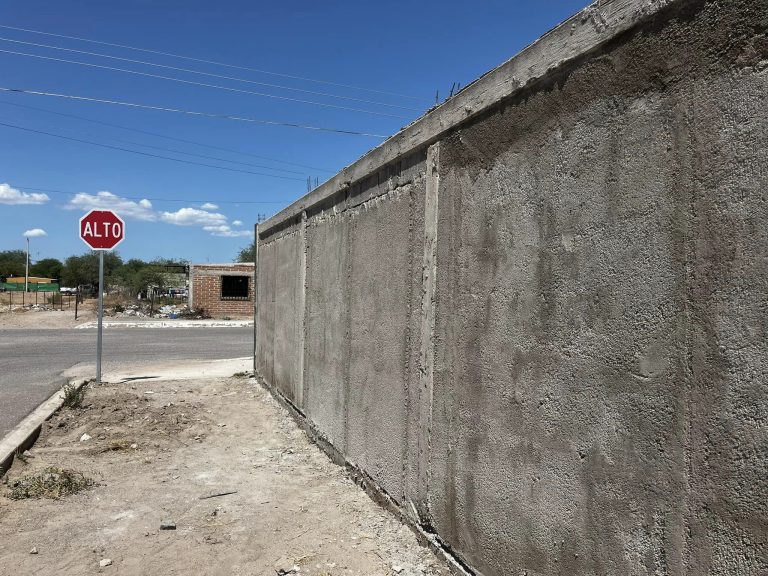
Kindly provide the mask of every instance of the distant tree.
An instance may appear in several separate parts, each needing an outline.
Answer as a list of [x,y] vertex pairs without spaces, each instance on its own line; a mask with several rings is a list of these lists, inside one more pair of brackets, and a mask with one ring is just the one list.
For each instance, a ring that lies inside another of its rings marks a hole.
[[23,250],[10,250],[6,251],[0,251],[0,276],[4,277],[17,276],[21,276],[25,275],[26,257],[26,252]]
[[254,239],[251,244],[241,249],[238,254],[237,259],[238,262],[246,262],[250,263],[255,262],[256,245],[255,244],[256,240]]
[[[64,285],[72,287],[90,284],[98,287],[99,265],[99,255],[95,252],[87,252],[79,256],[71,256],[66,259],[62,273],[62,281]],[[123,264],[120,255],[114,252],[105,252],[104,257],[104,267],[105,283],[118,276],[119,271]]]
[[63,264],[60,260],[53,258],[45,258],[40,260],[30,267],[30,275],[33,276],[57,279],[61,277],[63,268]]
[[135,273],[132,277],[129,286],[133,295],[135,296],[140,293],[148,291],[151,288],[161,289],[165,288],[165,277],[161,269],[150,265],[142,268]]

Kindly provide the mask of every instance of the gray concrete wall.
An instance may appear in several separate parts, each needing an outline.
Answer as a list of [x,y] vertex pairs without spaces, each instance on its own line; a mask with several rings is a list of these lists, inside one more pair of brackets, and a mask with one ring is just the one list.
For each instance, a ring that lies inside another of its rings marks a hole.
[[286,395],[345,457],[366,472],[415,521],[476,572],[483,575],[768,574],[768,340],[768,110],[768,0],[633,2],[602,2],[591,7],[291,207],[260,226],[257,367],[265,380]]

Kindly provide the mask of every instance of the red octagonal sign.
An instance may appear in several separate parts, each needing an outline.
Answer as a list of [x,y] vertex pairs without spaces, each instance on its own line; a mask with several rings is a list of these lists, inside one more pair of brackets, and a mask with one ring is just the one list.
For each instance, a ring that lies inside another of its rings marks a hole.
[[114,212],[107,210],[92,210],[80,219],[80,237],[88,246],[95,250],[109,250],[114,248],[125,238],[125,228],[123,220]]

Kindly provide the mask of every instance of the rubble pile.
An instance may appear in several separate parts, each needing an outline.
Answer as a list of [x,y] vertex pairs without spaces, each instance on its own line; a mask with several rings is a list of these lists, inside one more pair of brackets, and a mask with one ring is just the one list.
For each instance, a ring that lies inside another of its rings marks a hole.
[[161,306],[153,311],[149,304],[133,304],[129,305],[116,307],[107,315],[112,315],[119,318],[124,317],[149,317],[167,319],[204,319],[209,317],[201,310],[190,309],[186,304],[174,305],[172,304]]
[[43,304],[29,304],[23,305],[19,304],[15,304],[10,306],[4,306],[0,307],[0,312],[16,312],[14,313],[31,312],[58,311],[60,307]]

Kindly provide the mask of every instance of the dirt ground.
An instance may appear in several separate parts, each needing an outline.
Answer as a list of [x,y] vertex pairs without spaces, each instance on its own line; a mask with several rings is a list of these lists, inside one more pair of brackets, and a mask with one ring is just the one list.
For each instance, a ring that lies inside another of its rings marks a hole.
[[[448,575],[448,569],[427,549],[419,546],[413,533],[377,505],[314,445],[270,395],[248,376],[181,381],[130,380],[121,384],[109,384],[88,389],[83,409],[64,409],[47,422],[26,464],[18,458],[0,486],[0,575],[52,574],[249,575],[302,574],[331,576]],[[60,499],[9,499],[12,488],[21,477],[39,472],[50,465],[73,469],[98,482],[96,486]],[[175,522],[176,530],[160,530],[162,522]],[[236,491],[228,495],[205,498],[214,494]],[[81,442],[84,433],[92,438]]]
[[[74,319],[74,300],[68,308],[66,298],[65,300],[63,310],[44,310],[26,309],[15,305],[17,300],[21,302],[19,294],[14,294],[14,306],[12,310],[8,306],[7,294],[0,294],[6,298],[0,297],[0,329],[18,328],[27,329],[59,329],[74,328],[78,325],[96,320],[96,300],[87,300],[78,307],[78,320]],[[34,304],[34,294],[32,300]]]

